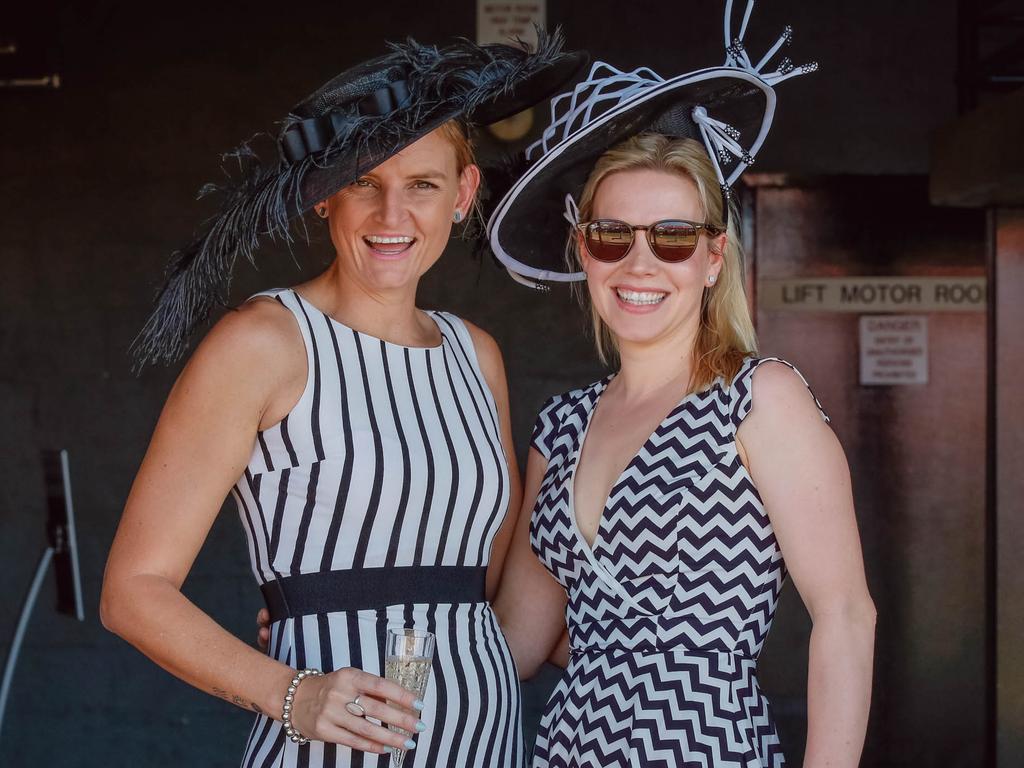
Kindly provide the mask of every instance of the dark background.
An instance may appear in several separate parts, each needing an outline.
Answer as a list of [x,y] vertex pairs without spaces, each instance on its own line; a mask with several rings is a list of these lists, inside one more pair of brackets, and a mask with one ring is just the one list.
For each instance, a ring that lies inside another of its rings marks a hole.
[[[0,19],[25,45],[12,66],[27,75],[59,70],[60,90],[0,90],[0,557],[7,585],[0,593],[0,648],[4,651],[45,537],[43,483],[37,452],[46,447],[68,447],[75,490],[87,617],[84,625],[54,614],[49,580],[29,630],[0,741],[0,764],[15,766],[237,765],[252,716],[179,683],[100,626],[97,610],[104,560],[132,479],[177,369],[154,368],[134,377],[125,351],[146,317],[169,252],[186,242],[203,210],[193,199],[202,183],[219,179],[218,155],[283,117],[292,104],[335,73],[383,50],[383,41],[408,35],[426,43],[475,33],[475,4],[470,4],[310,2],[283,4],[42,3]],[[899,218],[900,199],[880,195],[878,211],[863,202],[886,178],[928,174],[928,135],[957,114],[957,12],[954,0],[788,2],[758,4],[747,46],[761,52],[789,22],[797,29],[789,55],[797,62],[819,60],[820,72],[781,84],[776,122],[755,170],[795,177],[856,175],[869,178],[854,186],[861,215]],[[420,305],[451,310],[490,330],[504,351],[510,379],[516,443],[522,456],[534,414],[547,395],[593,380],[601,371],[568,290],[540,295],[512,283],[492,263],[473,261],[466,243],[456,242],[422,283]],[[721,4],[715,0],[636,2],[548,0],[549,26],[561,25],[571,45],[624,69],[646,64],[664,76],[722,63]],[[981,694],[969,700],[919,702],[928,712],[903,722],[871,723],[865,765],[982,765]],[[252,639],[259,600],[233,504],[227,504],[185,586],[186,593],[233,632]],[[263,288],[300,283],[326,266],[332,255],[322,235],[288,253],[278,246],[261,250],[257,269],[240,264],[232,296],[238,301]],[[776,689],[800,688],[805,665],[806,619],[792,590],[783,597],[793,624],[770,649]],[[777,708],[790,763],[800,765],[805,713],[798,699],[781,697]],[[528,686],[528,739],[553,678],[551,670]],[[979,621],[980,590],[964,597],[971,610],[950,607],[942,622]],[[928,729],[961,746],[944,763]],[[936,656],[933,673],[975,676],[976,668],[949,672],[962,653],[945,664]],[[900,186],[924,206],[925,187],[921,179]],[[483,160],[496,156],[496,143],[483,136]],[[897,651],[880,645],[880,660]]]

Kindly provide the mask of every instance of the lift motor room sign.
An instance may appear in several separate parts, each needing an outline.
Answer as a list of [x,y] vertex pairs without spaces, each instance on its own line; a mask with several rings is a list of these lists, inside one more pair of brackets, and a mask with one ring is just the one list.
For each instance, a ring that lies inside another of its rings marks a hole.
[[758,281],[758,306],[767,310],[846,312],[861,313],[870,312],[959,312],[982,311],[986,308],[987,289],[985,277],[845,277],[837,278],[764,279]]

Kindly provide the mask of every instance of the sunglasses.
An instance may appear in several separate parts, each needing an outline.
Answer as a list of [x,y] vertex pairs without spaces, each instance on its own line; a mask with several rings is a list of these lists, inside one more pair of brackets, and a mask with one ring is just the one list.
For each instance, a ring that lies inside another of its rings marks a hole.
[[600,219],[575,225],[582,235],[587,252],[591,257],[603,262],[615,262],[624,258],[634,244],[635,230],[645,230],[648,244],[657,258],[667,263],[678,263],[686,260],[694,253],[702,230],[712,237],[722,234],[722,230],[707,224],[681,220],[662,220],[649,225],[633,225],[616,219]]

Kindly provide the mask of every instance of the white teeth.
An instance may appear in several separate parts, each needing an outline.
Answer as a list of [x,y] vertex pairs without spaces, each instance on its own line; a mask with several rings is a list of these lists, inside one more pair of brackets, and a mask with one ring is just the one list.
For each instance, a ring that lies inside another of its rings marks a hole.
[[386,237],[373,235],[369,235],[364,238],[368,242],[376,244],[404,244],[411,243],[415,238],[408,236],[400,236]]
[[621,300],[627,303],[638,305],[651,305],[659,303],[664,299],[667,294],[663,292],[637,292],[620,289],[616,289],[616,293]]

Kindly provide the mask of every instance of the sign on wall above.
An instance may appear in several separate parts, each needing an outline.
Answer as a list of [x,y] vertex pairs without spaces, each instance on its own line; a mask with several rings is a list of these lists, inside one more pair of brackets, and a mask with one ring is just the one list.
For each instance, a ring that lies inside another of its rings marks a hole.
[[477,0],[477,40],[478,44],[493,43],[507,43],[518,38],[534,48],[537,42],[535,26],[545,26],[546,12],[546,0],[518,1],[503,2],[488,0]]
[[[477,44],[501,43],[506,44],[519,39],[535,51],[538,40],[536,30],[546,25],[546,0],[500,2],[491,0],[477,0]],[[489,131],[502,141],[511,142],[521,139],[529,133],[534,123],[534,110],[530,108],[488,126]]]
[[985,277],[918,277],[889,276],[885,277],[866,277],[763,279],[758,281],[758,305],[761,309],[790,311],[863,312],[957,312],[984,311],[987,299],[987,285]]

